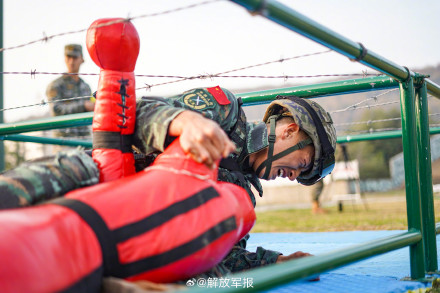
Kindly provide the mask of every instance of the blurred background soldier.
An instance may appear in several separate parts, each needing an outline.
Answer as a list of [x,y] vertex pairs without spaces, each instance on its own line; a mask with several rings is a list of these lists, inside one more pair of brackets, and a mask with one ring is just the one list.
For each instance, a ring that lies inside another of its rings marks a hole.
[[[84,63],[81,45],[75,44],[67,44],[64,50],[65,62],[67,69],[67,73],[53,81],[47,86],[46,94],[51,104],[51,109],[52,115],[57,116],[69,114],[93,111],[95,103],[91,101],[91,90],[88,84],[78,76],[79,70],[82,63]],[[91,136],[90,127],[86,126],[79,127],[56,130],[55,136],[60,137],[75,137],[85,139]],[[77,98],[79,99],[65,100],[71,98]]]

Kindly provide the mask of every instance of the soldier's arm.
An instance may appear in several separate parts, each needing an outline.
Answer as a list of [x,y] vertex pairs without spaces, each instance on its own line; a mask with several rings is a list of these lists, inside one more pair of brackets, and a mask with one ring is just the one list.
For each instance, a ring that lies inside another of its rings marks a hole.
[[42,158],[37,160],[26,162],[17,167],[0,174],[0,209],[15,208],[23,206],[33,205],[49,199],[61,196],[72,190],[82,187],[97,184],[99,181],[99,171],[92,158],[82,151],[74,150],[60,152],[55,156]]
[[148,154],[157,151],[162,152],[170,142],[176,137],[180,137],[180,142],[184,151],[192,155],[194,159],[211,167],[215,160],[225,157],[236,148],[222,129],[222,123],[227,127],[231,126],[221,119],[221,115],[218,114],[219,107],[213,107],[196,112],[188,106],[180,98],[169,99],[145,97],[137,104],[137,111],[135,137],[135,145]]

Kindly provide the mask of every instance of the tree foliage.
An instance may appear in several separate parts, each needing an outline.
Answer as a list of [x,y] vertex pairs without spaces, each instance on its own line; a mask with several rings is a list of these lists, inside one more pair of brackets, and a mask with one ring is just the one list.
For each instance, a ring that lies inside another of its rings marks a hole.
[[5,170],[8,170],[17,166],[21,163],[25,161],[25,148],[23,144],[24,143],[16,142],[10,142],[7,144],[5,144]]
[[[386,178],[390,178],[389,161],[394,155],[402,152],[402,143],[401,138],[397,138],[393,139],[387,139],[367,141],[357,142],[346,144],[347,148],[350,161],[356,159],[359,161],[360,175],[361,179]],[[377,121],[392,118],[400,117],[400,112],[398,109],[386,110],[380,109],[372,110],[370,109],[362,114],[358,121],[371,121],[368,123],[354,124],[351,129],[352,131],[360,133],[370,133],[384,131],[395,130],[401,128],[401,120]],[[336,160],[343,160],[342,155],[338,155]]]

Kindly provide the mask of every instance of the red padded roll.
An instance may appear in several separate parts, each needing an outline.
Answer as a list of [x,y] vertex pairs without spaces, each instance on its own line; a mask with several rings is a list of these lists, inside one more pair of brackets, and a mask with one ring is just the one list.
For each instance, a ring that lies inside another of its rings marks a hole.
[[134,71],[136,62],[140,48],[140,41],[137,31],[131,22],[122,18],[105,18],[94,21],[88,29],[86,38],[87,48],[92,59],[100,68],[117,71],[130,72]]
[[134,70],[140,47],[139,37],[135,28],[131,22],[120,18],[97,19],[88,29],[86,42],[88,51],[92,59],[101,69],[96,99],[92,129],[93,129],[93,150],[92,155],[100,170],[100,181],[103,182],[115,180],[135,173],[134,159],[131,148],[131,136],[134,132],[136,108],[135,83]]
[[70,192],[64,197],[39,206],[0,212],[0,254],[2,258],[0,269],[0,287],[3,292],[51,292],[69,290],[76,292],[98,292],[103,275],[112,276],[133,280],[148,280],[158,282],[172,282],[189,278],[206,271],[221,261],[230,250],[252,227],[255,221],[255,213],[247,191],[235,185],[217,181],[217,171],[196,162],[183,153],[178,139],[158,157],[152,166],[134,175]]

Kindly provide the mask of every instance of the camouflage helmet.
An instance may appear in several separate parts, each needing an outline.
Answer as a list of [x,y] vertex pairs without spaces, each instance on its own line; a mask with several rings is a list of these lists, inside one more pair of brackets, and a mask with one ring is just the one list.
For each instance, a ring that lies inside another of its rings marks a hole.
[[[270,117],[283,117],[287,116],[292,117],[295,123],[310,137],[315,149],[315,153],[313,165],[311,168],[303,172],[297,177],[297,181],[304,185],[312,185],[327,175],[333,170],[334,164],[334,154],[336,147],[336,132],[330,114],[323,109],[319,104],[313,101],[293,96],[277,96],[276,100],[269,105],[264,116],[263,121],[267,123]],[[302,148],[311,142],[306,140],[301,142],[296,149]]]

